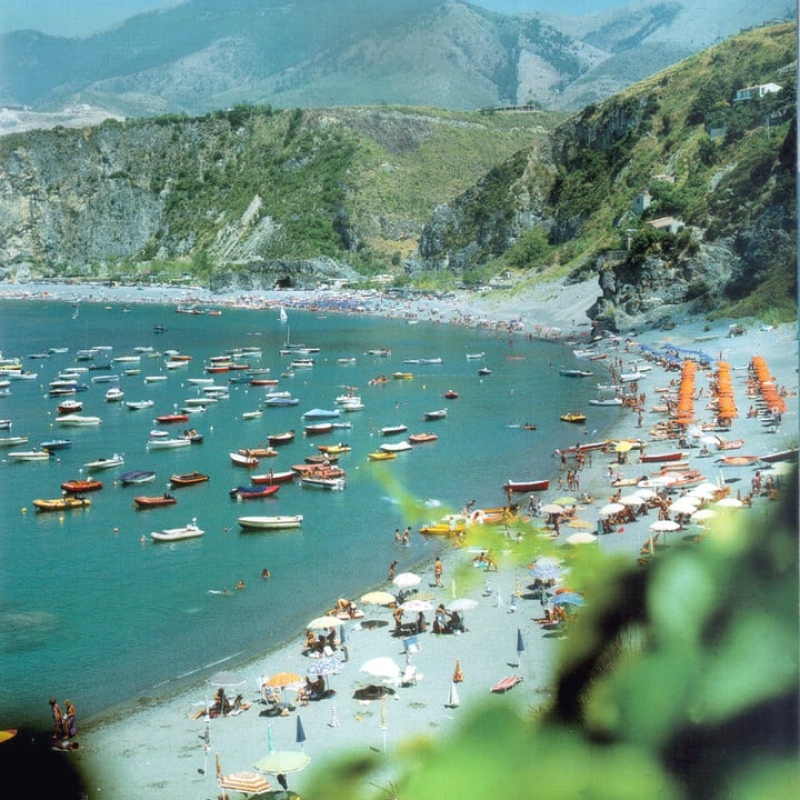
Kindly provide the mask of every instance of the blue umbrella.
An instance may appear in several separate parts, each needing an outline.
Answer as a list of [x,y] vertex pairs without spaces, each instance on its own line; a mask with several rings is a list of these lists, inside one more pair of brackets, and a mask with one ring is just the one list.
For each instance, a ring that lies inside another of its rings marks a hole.
[[304,749],[303,744],[306,740],[304,729],[300,716],[298,714],[296,721],[296,742],[301,745],[301,751]]
[[585,605],[585,599],[580,594],[573,592],[565,592],[555,595],[552,599],[552,603],[555,605],[570,605],[581,606]]
[[519,667],[521,664],[521,655],[525,648],[524,642],[522,636],[521,629],[518,628],[517,633],[517,651],[519,659]]

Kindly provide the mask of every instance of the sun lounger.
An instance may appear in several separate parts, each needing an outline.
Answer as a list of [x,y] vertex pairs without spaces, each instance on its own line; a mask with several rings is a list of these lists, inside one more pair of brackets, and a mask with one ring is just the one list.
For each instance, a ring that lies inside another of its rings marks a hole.
[[499,681],[491,687],[491,692],[496,693],[505,693],[511,689],[523,680],[522,677],[516,676],[508,676]]

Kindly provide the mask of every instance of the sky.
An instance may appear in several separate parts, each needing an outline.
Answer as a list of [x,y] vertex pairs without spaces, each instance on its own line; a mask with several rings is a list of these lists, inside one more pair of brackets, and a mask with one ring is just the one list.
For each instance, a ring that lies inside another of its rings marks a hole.
[[[108,28],[136,14],[176,4],[182,0],[0,0],[0,33],[22,29],[35,29],[51,35],[66,36],[85,36]],[[504,13],[519,13],[540,10],[576,15],[590,13],[607,8],[627,5],[629,0],[468,0],[473,4]]]

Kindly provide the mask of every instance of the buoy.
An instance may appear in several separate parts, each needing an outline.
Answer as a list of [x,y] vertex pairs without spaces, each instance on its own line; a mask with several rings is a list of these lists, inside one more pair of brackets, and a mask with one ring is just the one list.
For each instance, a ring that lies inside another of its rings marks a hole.
[[119,528],[117,527],[115,527],[112,529],[114,533],[118,533],[119,532]]
[[27,513],[27,509],[26,507],[22,507],[21,512],[22,513],[24,514]]

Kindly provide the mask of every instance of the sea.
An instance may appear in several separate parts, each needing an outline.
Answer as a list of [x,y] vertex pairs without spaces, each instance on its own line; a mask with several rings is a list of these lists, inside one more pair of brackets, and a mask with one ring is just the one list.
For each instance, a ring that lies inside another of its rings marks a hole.
[[[370,587],[386,588],[388,564],[398,559],[397,570],[430,573],[434,557],[447,540],[419,535],[418,528],[475,501],[475,509],[505,504],[504,481],[553,477],[559,465],[553,450],[601,436],[617,415],[613,409],[586,407],[597,380],[560,377],[559,366],[578,366],[570,348],[517,333],[357,314],[289,310],[284,322],[276,309],[225,308],[218,315],[177,313],[176,306],[53,301],[0,301],[0,349],[5,357],[19,357],[35,379],[12,380],[0,403],[0,418],[12,424],[0,436],[28,436],[28,444],[0,451],[0,723],[49,718],[48,697],[71,698],[85,718],[201,680],[219,669],[232,669],[301,633],[310,619],[325,613],[341,597],[356,599]],[[338,462],[348,473],[343,491],[310,490],[294,480],[266,499],[233,500],[229,490],[249,483],[248,471],[232,462],[229,453],[264,445],[269,435],[294,429],[295,441],[278,447],[278,457],[262,459],[255,472],[282,471],[318,452],[317,445],[343,443],[352,447]],[[105,486],[90,495],[91,507],[59,513],[36,512],[32,500],[60,497],[62,481],[87,477],[86,462],[122,453],[125,466],[94,473]],[[99,427],[62,427],[56,423],[58,398],[49,396],[50,383],[67,367],[108,365],[81,373],[83,414],[101,417]],[[352,425],[320,436],[304,436],[304,411],[334,408],[350,386],[365,406],[334,421]],[[212,378],[231,393],[178,426],[157,425],[154,417],[178,410],[201,391],[189,378]],[[228,380],[243,371],[210,375],[205,370],[210,358],[245,349],[250,353],[243,361],[279,383],[270,389]],[[387,461],[369,461],[366,455],[387,441],[380,428],[407,425],[407,434],[432,431],[439,437]],[[209,482],[173,490],[177,505],[137,511],[132,497],[167,492],[171,473],[207,472]],[[236,522],[240,515],[304,515],[301,529],[246,534]],[[149,450],[150,431],[161,428],[174,435],[190,425],[203,435],[202,443],[174,450]],[[14,450],[35,448],[53,438],[70,438],[72,444],[45,461],[19,462],[7,458]],[[287,342],[317,347],[313,367],[297,368],[284,378],[291,358],[278,353]],[[150,532],[185,525],[195,519],[203,537],[171,543],[153,543]],[[266,408],[263,402],[268,390],[289,392],[301,402],[287,408]],[[119,475],[130,470],[155,470],[154,483],[122,486]],[[584,408],[589,419],[582,427],[560,421],[561,413]],[[118,376],[123,402],[107,402],[104,395],[113,382],[91,380]],[[166,368],[168,350],[192,357],[176,370]],[[412,526],[411,546],[399,549],[393,532]],[[130,411],[125,402],[152,399],[153,408]],[[444,408],[446,418],[426,422],[423,413]],[[93,361],[77,361],[80,350],[94,350]],[[242,416],[258,409],[265,413],[255,420]],[[394,372],[412,373],[409,379],[392,378]],[[112,360],[140,356],[139,362]]]

